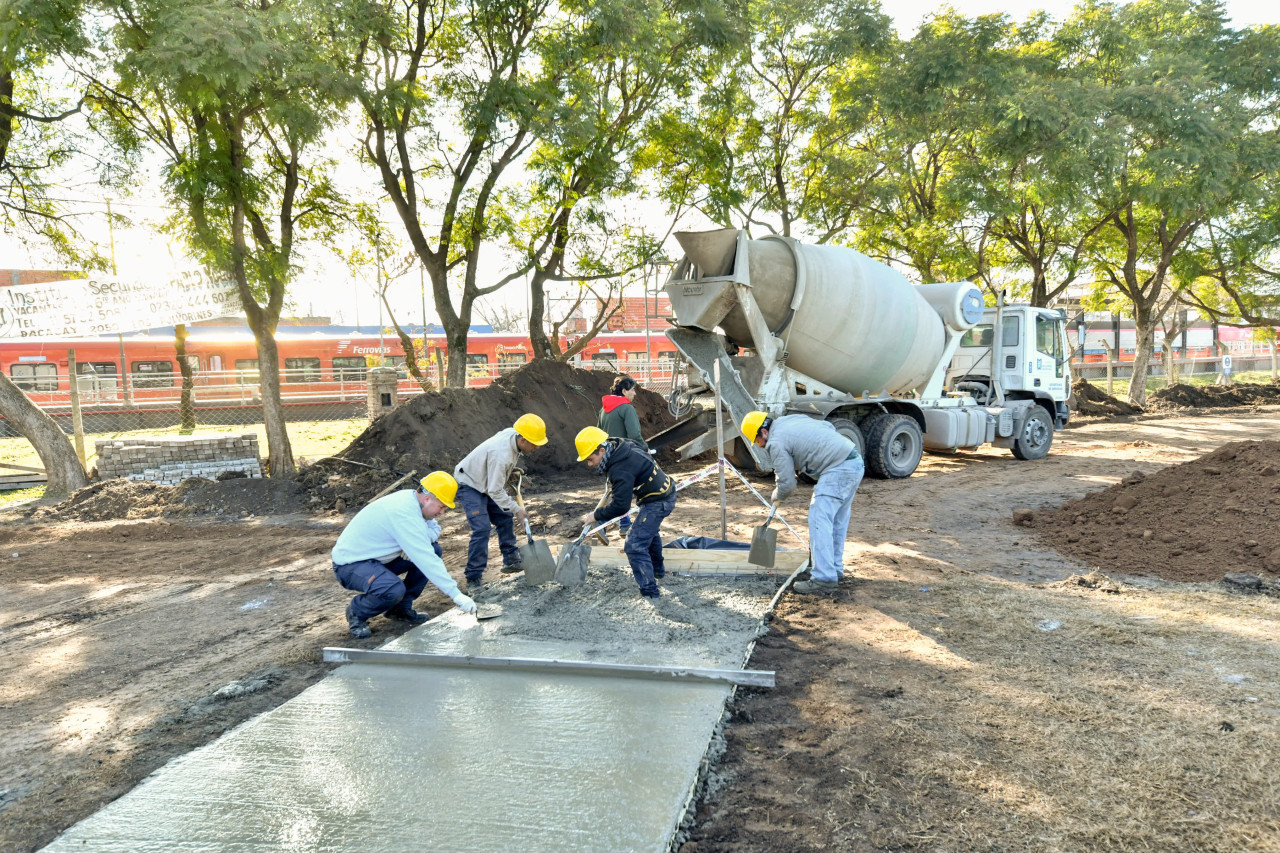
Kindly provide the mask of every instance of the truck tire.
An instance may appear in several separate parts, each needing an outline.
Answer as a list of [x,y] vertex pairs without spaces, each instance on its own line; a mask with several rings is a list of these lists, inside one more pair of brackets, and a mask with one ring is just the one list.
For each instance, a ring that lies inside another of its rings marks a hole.
[[1042,406],[1033,404],[1010,450],[1018,460],[1034,460],[1044,458],[1049,452],[1053,440],[1054,428],[1052,418]]
[[835,428],[838,433],[854,442],[860,455],[866,457],[864,438],[862,432],[854,421],[844,418],[832,418],[827,421]]
[[920,427],[912,417],[902,414],[880,414],[865,422],[866,428],[865,440],[866,448],[865,456],[867,471],[874,477],[885,479],[909,477],[917,468],[923,452],[923,441]]

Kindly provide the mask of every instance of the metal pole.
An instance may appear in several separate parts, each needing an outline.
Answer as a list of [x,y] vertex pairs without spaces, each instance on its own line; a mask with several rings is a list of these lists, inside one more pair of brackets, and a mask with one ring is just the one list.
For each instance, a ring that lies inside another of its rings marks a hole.
[[[122,333],[118,332],[118,339],[120,359],[120,377],[124,403],[127,408],[132,403],[128,367],[126,360],[125,351]],[[108,218],[110,257],[113,276],[118,276],[114,239],[114,226],[110,198],[105,198]]]
[[83,424],[77,378],[77,366],[74,348],[69,348],[68,355],[69,391],[72,416],[73,433],[75,449],[82,465],[86,465],[86,457]]
[[717,459],[721,513],[721,524],[720,539],[727,539],[727,514],[723,423],[723,409],[720,384],[721,364],[718,357],[713,366],[713,376],[715,395],[716,421]]

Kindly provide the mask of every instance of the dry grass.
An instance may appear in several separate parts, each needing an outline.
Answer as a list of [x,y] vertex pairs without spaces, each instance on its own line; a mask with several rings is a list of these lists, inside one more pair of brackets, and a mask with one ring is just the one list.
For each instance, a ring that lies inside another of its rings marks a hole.
[[[868,659],[859,662],[868,687],[901,678],[905,686],[882,733],[902,763],[888,780],[854,772],[842,800],[853,812],[884,809],[898,815],[893,827],[881,825],[884,843],[926,849],[1280,851],[1280,712],[1280,600],[1244,597],[1206,587],[1125,588],[1117,594],[1067,585],[1033,587],[977,575],[955,575],[922,591],[914,584],[872,580],[857,598],[866,606],[855,643],[867,645]],[[944,794],[957,807],[949,818],[934,811],[931,825],[909,826],[912,799]]]

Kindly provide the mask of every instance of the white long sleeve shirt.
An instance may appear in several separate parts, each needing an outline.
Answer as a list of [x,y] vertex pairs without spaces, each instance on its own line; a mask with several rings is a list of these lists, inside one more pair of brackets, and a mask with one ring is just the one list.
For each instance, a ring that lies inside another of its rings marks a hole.
[[518,505],[506,489],[506,484],[521,455],[516,443],[517,433],[514,428],[505,428],[473,449],[455,468],[454,477],[460,484],[468,486],[488,496],[502,509],[513,514],[519,511]]
[[438,521],[424,519],[415,490],[401,490],[374,501],[361,509],[341,533],[331,553],[334,564],[341,565],[368,560],[384,561],[401,553],[424,573],[429,581],[456,602],[461,593],[457,585],[434,550],[433,545],[439,539],[440,527]]

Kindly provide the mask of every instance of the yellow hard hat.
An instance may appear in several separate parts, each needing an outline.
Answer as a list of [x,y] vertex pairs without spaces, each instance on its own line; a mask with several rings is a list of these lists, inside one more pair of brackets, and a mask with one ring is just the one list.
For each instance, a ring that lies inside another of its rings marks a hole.
[[458,488],[458,483],[450,474],[443,471],[433,471],[420,481],[421,488],[435,497],[452,510],[455,506],[456,496]]
[[575,438],[575,445],[578,452],[578,461],[584,461],[602,445],[609,437],[608,433],[596,426],[588,426],[580,431]]
[[762,411],[752,411],[743,417],[741,425],[741,431],[750,442],[754,443],[757,435],[762,425],[769,417],[767,413]]
[[534,445],[541,446],[547,444],[546,425],[542,418],[534,414],[527,413],[519,417],[513,425],[518,434]]

